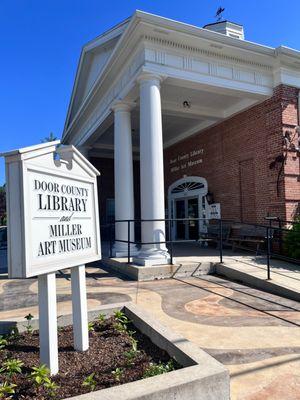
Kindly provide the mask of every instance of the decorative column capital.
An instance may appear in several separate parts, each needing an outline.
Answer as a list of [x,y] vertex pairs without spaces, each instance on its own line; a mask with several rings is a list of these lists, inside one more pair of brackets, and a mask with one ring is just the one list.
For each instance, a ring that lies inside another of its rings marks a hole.
[[125,111],[129,112],[134,108],[136,104],[133,102],[126,101],[120,100],[115,100],[112,105],[111,108],[112,111],[116,112],[121,111]]
[[160,86],[161,82],[165,79],[165,76],[158,74],[150,73],[146,72],[142,72],[137,78],[137,83],[141,84],[139,85],[150,83]]

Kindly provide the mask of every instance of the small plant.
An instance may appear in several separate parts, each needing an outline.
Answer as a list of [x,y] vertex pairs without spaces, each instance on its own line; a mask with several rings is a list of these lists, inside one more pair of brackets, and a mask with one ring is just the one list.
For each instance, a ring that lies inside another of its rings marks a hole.
[[0,369],[0,373],[5,373],[9,376],[11,377],[13,374],[20,373],[22,372],[22,368],[24,365],[24,364],[21,360],[17,359],[9,359],[4,362],[2,368]]
[[171,360],[166,364],[161,363],[157,364],[151,363],[148,368],[144,371],[143,378],[146,378],[162,374],[168,372],[173,371],[174,369],[174,364],[172,360]]
[[13,327],[12,327],[9,334],[9,340],[15,341],[19,339],[20,337],[19,331],[17,326]]
[[38,367],[33,367],[32,370],[33,370],[30,375],[30,379],[36,386],[40,386],[50,382],[50,371],[47,367],[47,366],[43,364]]
[[131,336],[132,350],[135,352],[137,352],[138,341],[132,337]]
[[123,374],[123,369],[121,368],[116,368],[115,370],[111,372],[117,382],[119,382]]
[[114,312],[114,316],[116,321],[124,325],[126,325],[130,322],[126,315],[125,314],[125,313],[119,310],[118,310]]
[[98,321],[99,321],[101,325],[105,322],[106,317],[104,313],[100,313],[98,316]]
[[126,332],[127,328],[126,325],[122,325],[124,324],[117,322],[113,324],[113,326],[118,332],[122,333]]
[[90,332],[94,331],[94,323],[93,322],[89,322],[88,325],[88,331]]
[[127,361],[127,365],[132,365],[134,360],[139,352],[139,351],[133,349],[129,349],[131,350],[124,352],[124,356],[126,357]]
[[33,331],[33,327],[30,322],[34,317],[30,312],[29,314],[28,314],[24,317],[27,321],[27,325],[25,326],[27,334],[28,333],[32,333]]
[[15,388],[17,385],[10,383],[6,382],[1,383],[0,386],[0,399],[8,399],[12,397],[11,394],[12,396],[15,392]]
[[92,391],[94,391],[96,388],[97,383],[95,379],[94,378],[95,373],[93,373],[91,374],[85,378],[82,384],[82,386],[86,386],[87,387]]
[[0,350],[4,349],[5,347],[6,345],[7,347],[8,342],[4,337],[0,335]]
[[130,337],[133,338],[133,336],[136,332],[137,331],[128,330],[127,332]]
[[54,382],[49,379],[49,381],[45,382],[44,385],[47,390],[49,396],[51,397],[55,397],[56,393],[59,388],[59,385],[58,385]]

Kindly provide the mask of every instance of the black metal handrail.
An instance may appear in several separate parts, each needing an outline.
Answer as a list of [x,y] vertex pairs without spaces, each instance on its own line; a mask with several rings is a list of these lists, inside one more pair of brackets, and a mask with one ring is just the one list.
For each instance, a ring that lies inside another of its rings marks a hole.
[[[127,240],[118,239],[114,239],[115,242],[127,243],[127,261],[130,265],[131,253],[130,246],[133,244],[142,246],[145,245],[151,245],[164,244],[170,246],[170,260],[173,265],[173,244],[178,243],[195,242],[199,239],[192,240],[186,239],[172,239],[172,224],[179,222],[191,223],[193,221],[207,221],[207,218],[167,218],[163,219],[131,219],[115,220],[114,223],[108,224],[110,231],[109,238],[110,236],[110,257],[112,257],[112,252],[113,242],[112,231],[116,223],[127,223]],[[276,254],[272,250],[272,242],[276,231],[281,242],[283,232],[290,232],[290,230],[281,226],[276,227],[269,221],[268,225],[244,222],[227,219],[209,219],[219,225],[217,242],[218,241],[220,263],[223,263],[223,250],[224,246],[223,229],[224,224],[228,224],[245,225],[253,227],[262,228],[266,230],[265,238],[266,242],[267,274],[267,280],[271,279],[271,258],[278,258],[295,263],[299,263],[299,260],[283,255]],[[144,222],[161,222],[168,223],[168,233],[169,239],[162,241],[143,242],[142,240],[131,240],[131,224],[141,224]],[[249,248],[248,251],[253,250]]]

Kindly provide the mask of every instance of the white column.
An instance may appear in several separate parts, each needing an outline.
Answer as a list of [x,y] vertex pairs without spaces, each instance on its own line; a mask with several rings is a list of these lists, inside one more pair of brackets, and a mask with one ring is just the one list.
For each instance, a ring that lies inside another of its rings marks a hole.
[[[115,220],[134,220],[134,199],[133,176],[132,138],[131,123],[131,112],[132,104],[119,101],[114,104],[112,108],[114,112],[114,176],[115,198]],[[124,222],[115,223],[115,238],[121,240],[128,240],[128,224]],[[113,252],[115,257],[126,257],[128,253],[128,244],[116,241],[114,247]],[[134,241],[134,222],[130,223],[130,241]],[[130,247],[130,253],[133,255],[137,254],[136,247],[133,243]]]
[[[141,219],[165,219],[165,214],[164,179],[163,151],[162,123],[160,87],[161,77],[149,74],[143,74],[138,79],[140,86],[140,175],[141,197]],[[135,261],[142,265],[149,265],[169,263],[170,257],[165,244],[155,244],[151,245],[144,245]],[[142,222],[142,242],[154,242],[165,241],[165,221],[159,222]]]
[[39,330],[40,352],[40,364],[45,364],[50,370],[52,376],[58,373],[58,347],[57,326],[56,281],[56,274],[54,273],[47,274],[38,276],[38,286],[39,308]]
[[71,277],[72,299],[73,332],[74,340],[74,348],[79,351],[84,351],[88,350],[89,346],[88,322],[87,305],[86,282],[85,269],[85,265],[80,265],[80,266],[71,268]]

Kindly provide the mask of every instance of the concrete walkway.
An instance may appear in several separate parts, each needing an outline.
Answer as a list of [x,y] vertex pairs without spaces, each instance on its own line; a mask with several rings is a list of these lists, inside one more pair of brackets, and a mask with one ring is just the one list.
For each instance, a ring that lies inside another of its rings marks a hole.
[[[100,305],[131,300],[153,314],[163,324],[178,332],[204,349],[229,368],[231,376],[231,400],[294,400],[299,398],[300,388],[300,303],[276,296],[215,276],[194,277],[183,279],[177,278],[151,282],[135,282],[116,277],[98,268],[87,268],[87,279],[88,306],[91,311]],[[35,279],[21,280],[7,280],[5,275],[0,278],[0,320],[19,319],[25,322],[24,316],[29,312],[38,317],[37,302],[37,283]],[[58,316],[71,311],[70,281],[69,274],[57,276]]]
[[[235,279],[254,286],[260,289],[270,290],[272,293],[277,294],[285,295],[289,298],[300,301],[300,265],[291,264],[281,260],[271,259],[271,280],[267,280],[267,260],[265,256],[255,256],[254,254],[241,251],[233,252],[229,250],[224,250],[223,262],[224,266],[217,266],[217,273],[225,276],[231,279]],[[174,249],[174,254],[177,264],[184,263],[205,263],[207,262],[216,263],[220,262],[219,250],[212,248],[201,248],[198,244],[192,243],[184,243],[186,244],[176,245]]]
[[[220,265],[220,253],[218,249],[211,247],[201,247],[197,242],[187,242],[173,245],[173,256],[176,264],[172,268],[165,266],[164,272],[157,268],[144,269],[145,274],[141,274],[141,268],[135,268],[141,278],[138,280],[147,280],[156,278],[189,275],[195,276],[202,272],[207,273],[214,271],[219,275],[247,284],[262,290],[300,302],[300,265],[291,264],[281,260],[271,259],[270,273],[271,279],[268,279],[267,266],[267,260],[265,256],[256,256],[252,253],[245,251],[238,250],[234,252],[227,249],[223,249],[223,263]],[[125,274],[129,272],[130,277],[137,279],[135,274],[130,270],[133,268],[127,265],[127,258],[109,259],[103,264],[118,272],[123,270]],[[104,245],[104,253],[108,258],[108,248]]]

